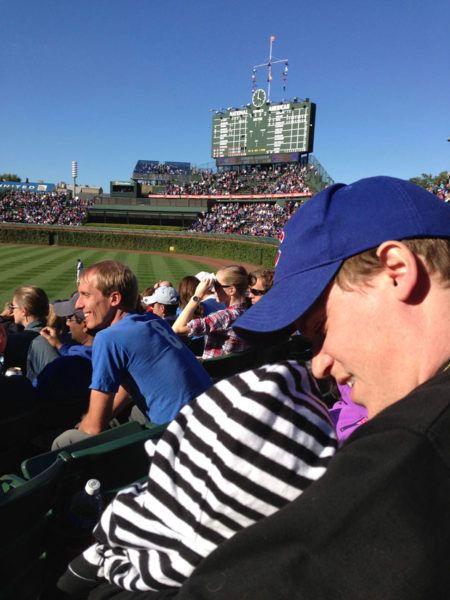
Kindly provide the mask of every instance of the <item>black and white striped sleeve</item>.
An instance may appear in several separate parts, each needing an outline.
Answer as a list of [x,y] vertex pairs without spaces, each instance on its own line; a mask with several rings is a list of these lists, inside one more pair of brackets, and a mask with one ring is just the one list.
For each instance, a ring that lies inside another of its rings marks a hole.
[[148,484],[142,487],[134,486],[121,492],[106,510],[96,531],[98,542],[85,553],[83,559],[102,577],[127,590],[154,590],[181,585],[199,562],[222,542],[241,529],[271,514],[298,496],[311,483],[320,477],[337,448],[336,437],[325,405],[321,402],[315,383],[304,366],[293,360],[245,372],[221,381],[182,409],[155,447],[149,450],[152,454]]

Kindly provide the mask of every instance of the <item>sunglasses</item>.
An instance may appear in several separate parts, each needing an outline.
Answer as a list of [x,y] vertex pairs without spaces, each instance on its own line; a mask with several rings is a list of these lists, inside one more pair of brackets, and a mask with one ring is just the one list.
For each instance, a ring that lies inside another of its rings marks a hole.
[[232,284],[226,285],[227,284],[222,284],[216,280],[215,280],[212,287],[214,288],[212,289],[218,290],[222,288],[227,288],[232,287]]
[[265,294],[267,290],[261,290],[253,288],[249,288],[249,292],[253,295],[256,296],[260,296]]
[[21,307],[14,305],[12,304],[14,303],[9,303],[8,305],[9,309],[14,310],[14,309],[18,309]]
[[71,315],[66,317],[66,322],[76,322],[77,324],[81,324],[83,321],[83,319],[81,319],[75,315]]

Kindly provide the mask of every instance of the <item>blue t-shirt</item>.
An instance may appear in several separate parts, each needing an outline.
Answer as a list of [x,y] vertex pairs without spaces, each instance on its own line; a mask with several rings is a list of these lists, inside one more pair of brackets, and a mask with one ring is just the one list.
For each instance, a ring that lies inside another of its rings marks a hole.
[[161,424],[170,421],[177,415],[182,406],[211,387],[213,383],[206,371],[193,354],[178,337],[164,320],[153,313],[138,314],[131,312],[115,324],[97,333],[94,340],[92,358],[93,374],[90,388],[108,393],[116,393],[121,383],[127,388],[140,408],[153,423]]
[[80,356],[87,359],[91,360],[92,356],[92,345],[85,345],[77,344],[71,345],[67,344],[63,344],[58,351],[61,356]]

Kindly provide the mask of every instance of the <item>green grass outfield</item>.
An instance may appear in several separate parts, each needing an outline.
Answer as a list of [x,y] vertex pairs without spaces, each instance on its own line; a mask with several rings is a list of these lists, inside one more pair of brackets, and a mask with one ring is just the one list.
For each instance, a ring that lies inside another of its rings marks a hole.
[[187,275],[193,275],[202,270],[212,270],[206,263],[169,256],[162,256],[144,253],[137,253],[122,251],[93,250],[76,248],[64,248],[53,246],[25,246],[2,244],[0,250],[2,261],[2,272],[0,282],[0,311],[5,302],[12,300],[14,290],[23,285],[37,285],[45,290],[50,300],[70,298],[72,293],[76,288],[76,261],[80,257],[86,267],[104,259],[115,259],[126,263],[138,277],[140,291],[159,280],[168,278],[176,287],[181,278]]

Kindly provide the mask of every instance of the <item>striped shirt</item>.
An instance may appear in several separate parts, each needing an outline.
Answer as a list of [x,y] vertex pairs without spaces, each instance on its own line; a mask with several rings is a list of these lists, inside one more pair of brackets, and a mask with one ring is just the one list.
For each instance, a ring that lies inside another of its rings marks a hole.
[[148,484],[131,486],[120,492],[105,511],[95,531],[97,542],[72,562],[64,577],[66,581],[65,590],[82,585],[93,586],[102,578],[122,588],[135,591],[154,590],[181,585],[203,558],[239,530],[273,513],[300,495],[305,488],[324,473],[329,460],[335,453],[337,444],[335,434],[325,405],[319,400],[316,385],[304,366],[294,361],[287,361],[242,373],[221,381],[183,408],[156,444],[145,443],[151,458]]
[[232,325],[248,308],[247,303],[238,303],[227,308],[210,314],[203,318],[193,319],[187,324],[190,329],[189,337],[196,336],[205,336],[205,343],[202,358],[205,359],[228,355],[228,354],[242,352],[248,348],[248,343],[238,336],[236,332],[232,329]]

